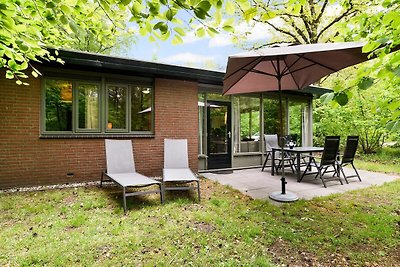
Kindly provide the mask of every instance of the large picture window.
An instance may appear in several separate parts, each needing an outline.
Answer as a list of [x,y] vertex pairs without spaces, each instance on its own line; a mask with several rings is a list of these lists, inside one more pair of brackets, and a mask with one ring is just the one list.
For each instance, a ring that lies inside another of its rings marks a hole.
[[86,83],[78,83],[77,89],[78,95],[78,126],[79,130],[86,131],[84,130],[91,131],[100,131],[99,117],[100,101],[99,103],[100,88],[100,84]]
[[234,115],[235,121],[234,125],[235,149],[234,153],[256,152],[260,152],[260,99],[255,97],[248,97],[242,96],[240,97],[235,97],[234,102]]
[[127,130],[127,110],[128,86],[122,86],[109,85],[107,88],[107,130],[115,130],[120,131]]
[[152,108],[152,88],[145,86],[135,86],[131,88],[131,131],[152,131],[152,117],[153,113]]
[[44,134],[86,134],[91,133],[104,134],[108,133],[116,134],[120,133],[141,134],[153,134],[153,88],[150,82],[138,84],[133,83],[114,84],[106,84],[102,89],[101,82],[77,81],[69,79],[58,79],[46,78],[43,83],[44,93],[43,109],[44,113],[43,124],[42,130]]
[[72,81],[68,80],[45,80],[45,91],[46,89],[45,98],[46,98],[45,105],[45,131],[72,132],[72,96]]

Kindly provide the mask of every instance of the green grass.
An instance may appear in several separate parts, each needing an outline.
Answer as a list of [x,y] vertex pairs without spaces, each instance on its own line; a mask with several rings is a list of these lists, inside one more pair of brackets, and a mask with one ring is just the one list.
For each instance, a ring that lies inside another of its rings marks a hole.
[[395,147],[385,147],[373,154],[362,154],[358,155],[355,164],[358,168],[371,171],[390,173],[400,173],[400,147],[393,148]]
[[129,212],[124,216],[119,192],[112,188],[104,189],[93,187],[7,194],[0,195],[0,265],[23,266],[94,266],[124,266],[271,266],[282,263],[301,266],[310,263],[334,266],[344,262],[352,266],[362,266],[366,262],[382,265],[399,263],[400,241],[400,181],[343,194],[278,206],[267,201],[251,200],[233,189],[202,179],[202,203],[195,203],[195,195],[168,194],[165,205],[160,205],[156,195],[130,198],[128,202]]

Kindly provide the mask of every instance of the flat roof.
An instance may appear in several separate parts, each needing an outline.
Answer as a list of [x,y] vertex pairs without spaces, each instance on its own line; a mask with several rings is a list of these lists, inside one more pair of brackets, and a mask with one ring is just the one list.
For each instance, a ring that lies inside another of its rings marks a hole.
[[[74,50],[58,49],[59,57],[65,61],[64,65],[54,62],[45,62],[44,64],[53,67],[75,69],[86,71],[95,71],[108,72],[118,74],[139,76],[148,77],[175,78],[173,79],[196,81],[200,83],[221,86],[223,85],[223,80],[225,72],[186,67],[167,64],[133,59],[99,54]],[[294,90],[290,92],[297,92],[307,94],[311,94],[315,96],[319,96],[332,90],[325,88],[311,85],[301,90]]]
[[86,52],[64,49],[58,50],[59,57],[65,61],[64,65],[54,62],[43,63],[54,67],[60,67],[91,71],[104,71],[113,73],[149,77],[154,77],[173,78],[183,80],[190,80],[202,83],[222,86],[223,82],[224,72],[185,67],[161,63],[138,60]]

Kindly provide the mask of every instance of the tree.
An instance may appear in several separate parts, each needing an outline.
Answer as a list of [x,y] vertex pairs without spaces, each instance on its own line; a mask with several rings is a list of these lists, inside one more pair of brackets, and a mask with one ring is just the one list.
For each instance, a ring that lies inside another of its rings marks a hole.
[[[305,44],[331,41],[338,33],[338,25],[343,22],[346,22],[356,15],[361,13],[366,7],[372,5],[374,1],[356,0],[349,0],[345,1],[333,0],[289,0],[285,1],[271,0],[269,1],[257,0],[249,2],[240,0],[236,0],[236,8],[242,16],[242,19],[250,23],[260,23],[265,25],[267,30],[273,34],[271,40],[266,40],[262,43],[252,44],[253,48],[259,48],[268,45],[272,45],[276,43],[290,43]],[[342,2],[347,4],[340,5]]]
[[400,92],[399,88],[400,82],[400,52],[390,53],[400,49],[400,1],[396,0],[386,0],[380,2],[380,6],[371,12],[365,12],[356,16],[349,22],[350,26],[342,27],[341,34],[347,39],[360,39],[368,41],[362,50],[366,53],[370,53],[377,58],[373,63],[359,72],[357,82],[367,89],[378,84],[385,90],[388,88],[392,89],[393,93],[392,97],[382,104],[381,108],[389,108],[392,112],[391,120],[387,123],[387,128],[394,132],[400,132]]
[[[83,43],[89,51],[97,49],[101,52],[113,46],[127,29],[127,23],[137,25],[139,34],[148,35],[150,39],[158,38],[164,40],[171,38],[173,43],[179,43],[189,27],[195,27],[196,31],[199,36],[207,34],[212,35],[218,32],[220,20],[222,12],[223,4],[222,0],[146,0],[142,1],[132,0],[77,0],[67,1],[55,0],[51,1],[43,0],[0,0],[0,68],[6,68],[6,79],[16,79],[17,84],[23,84],[23,79],[28,77],[26,72],[29,66],[32,70],[31,75],[36,77],[41,73],[31,65],[31,61],[35,62],[54,60],[62,63],[61,59],[57,57],[57,48],[82,47]],[[185,21],[179,18],[183,11],[189,19],[184,26]],[[51,54],[47,48],[55,48],[55,54]]]

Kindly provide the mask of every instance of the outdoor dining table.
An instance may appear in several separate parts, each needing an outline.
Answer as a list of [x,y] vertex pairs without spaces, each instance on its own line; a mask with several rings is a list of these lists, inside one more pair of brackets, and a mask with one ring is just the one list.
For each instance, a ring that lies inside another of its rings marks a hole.
[[[321,152],[325,149],[322,147],[295,147],[291,148],[287,147],[284,147],[283,150],[285,152],[296,154],[296,166],[297,182],[300,182],[301,175],[300,168],[300,164],[301,154],[309,153],[307,154],[311,155],[316,152]],[[275,152],[280,151],[281,151],[281,147],[272,147],[272,162],[271,175],[274,176],[275,170]]]

